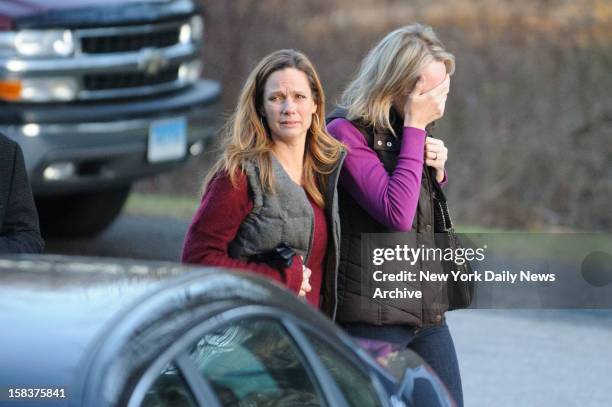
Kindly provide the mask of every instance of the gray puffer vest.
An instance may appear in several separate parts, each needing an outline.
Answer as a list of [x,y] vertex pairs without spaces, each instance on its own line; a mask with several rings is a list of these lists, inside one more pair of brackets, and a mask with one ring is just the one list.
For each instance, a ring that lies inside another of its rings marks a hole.
[[[409,325],[413,326],[438,325],[444,321],[444,312],[448,310],[448,303],[446,283],[427,282],[405,283],[407,287],[421,290],[423,299],[376,299],[371,296],[377,286],[386,291],[401,287],[401,283],[393,282],[375,282],[371,275],[363,275],[361,264],[361,233],[391,233],[396,231],[388,229],[370,216],[352,197],[343,187],[339,185],[339,199],[342,230],[338,288],[339,298],[337,320],[341,323],[365,323],[375,325]],[[407,233],[415,247],[435,247],[433,202],[431,195],[435,193],[431,182],[437,182],[424,164],[417,211],[413,223],[413,231]],[[403,121],[392,111],[390,117],[397,138],[390,132],[376,131],[363,125],[358,121],[352,122],[362,133],[369,147],[375,151],[390,176],[393,172],[397,164],[403,130]],[[433,273],[442,273],[442,266],[440,262],[429,262],[421,261],[412,266],[407,265],[405,270],[417,273],[421,270],[429,270]],[[337,108],[327,118],[328,123],[337,118],[346,118],[346,110]]]
[[[276,158],[271,155],[273,173],[276,181],[274,194],[264,190],[259,180],[259,168],[252,162],[246,163],[244,168],[254,206],[252,211],[243,221],[234,240],[230,243],[228,251],[231,257],[246,259],[253,255],[267,252],[277,247],[280,243],[285,242],[307,261],[309,257],[313,241],[314,213],[304,189],[290,178]],[[321,308],[331,319],[335,317],[337,305],[337,271],[339,262],[340,232],[340,220],[338,214],[337,183],[342,162],[345,156],[343,151],[334,171],[329,175],[326,187],[323,193],[326,205],[325,211],[329,235],[321,293]]]

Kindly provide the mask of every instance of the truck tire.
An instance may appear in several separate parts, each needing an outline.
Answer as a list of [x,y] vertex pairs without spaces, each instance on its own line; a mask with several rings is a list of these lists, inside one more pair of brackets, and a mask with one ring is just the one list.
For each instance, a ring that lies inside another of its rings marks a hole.
[[109,189],[77,193],[66,195],[37,197],[36,202],[39,214],[41,233],[44,237],[80,237],[93,236],[101,232],[112,223],[119,214],[129,194],[131,185]]

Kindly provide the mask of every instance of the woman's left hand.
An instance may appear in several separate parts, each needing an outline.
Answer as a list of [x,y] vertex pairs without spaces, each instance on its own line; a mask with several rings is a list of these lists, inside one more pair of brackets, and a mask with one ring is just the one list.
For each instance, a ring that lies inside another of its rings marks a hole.
[[436,179],[439,183],[444,180],[445,170],[444,172],[446,162],[448,157],[448,149],[444,146],[444,142],[442,140],[431,137],[427,137],[425,143],[425,161],[426,165],[435,168],[436,172]]

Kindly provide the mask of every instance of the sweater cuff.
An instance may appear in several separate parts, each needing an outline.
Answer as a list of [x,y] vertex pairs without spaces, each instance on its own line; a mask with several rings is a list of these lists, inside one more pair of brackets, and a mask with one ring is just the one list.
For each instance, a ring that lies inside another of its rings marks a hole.
[[412,127],[404,127],[403,130],[402,143],[401,147],[400,154],[404,154],[409,156],[423,163],[424,157],[424,149],[426,136],[426,132],[424,130]]
[[426,137],[427,133],[425,130],[419,128],[408,126],[404,126],[404,134],[410,134],[416,136],[420,136],[424,138]]
[[442,181],[440,182],[439,183],[440,186],[443,187],[447,184],[448,180],[448,175],[446,169],[444,171],[444,176]]
[[303,263],[300,256],[294,254],[293,260],[291,266],[284,269],[284,274],[285,284],[289,289],[297,294],[301,287],[303,279]]

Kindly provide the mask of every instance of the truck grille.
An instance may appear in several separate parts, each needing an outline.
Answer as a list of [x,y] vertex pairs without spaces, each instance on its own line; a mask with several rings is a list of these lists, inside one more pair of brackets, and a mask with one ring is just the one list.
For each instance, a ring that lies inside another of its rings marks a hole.
[[164,29],[156,32],[144,33],[122,34],[91,37],[82,38],[81,45],[82,52],[90,54],[125,52],[136,51],[143,48],[152,47],[158,48],[171,46],[177,44],[179,40],[179,28],[175,26]]
[[139,72],[123,72],[115,73],[89,74],[85,75],[83,79],[84,89],[88,91],[94,91],[118,89],[159,85],[176,81],[178,77],[178,66],[165,68],[154,74],[150,74]]
[[157,21],[139,24],[101,27],[85,27],[74,30],[74,34],[78,42],[75,67],[81,82],[81,87],[78,98],[82,100],[106,100],[123,98],[146,97],[176,90],[189,86],[191,82],[180,79],[178,74],[180,65],[196,60],[199,56],[201,41],[181,41],[181,31],[185,24],[190,24],[190,15],[173,20]]

